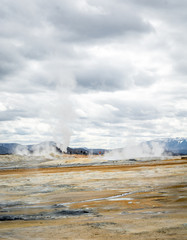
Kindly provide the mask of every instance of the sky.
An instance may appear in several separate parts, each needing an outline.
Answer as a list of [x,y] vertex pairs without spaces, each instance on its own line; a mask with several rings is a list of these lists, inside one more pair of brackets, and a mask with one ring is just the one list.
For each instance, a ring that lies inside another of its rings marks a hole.
[[0,0],[0,7],[0,142],[15,142],[23,144],[30,144],[45,141],[57,141],[73,147],[114,148],[123,147],[130,141],[144,141],[153,139],[175,137],[187,137],[187,30],[187,0],[49,0]]

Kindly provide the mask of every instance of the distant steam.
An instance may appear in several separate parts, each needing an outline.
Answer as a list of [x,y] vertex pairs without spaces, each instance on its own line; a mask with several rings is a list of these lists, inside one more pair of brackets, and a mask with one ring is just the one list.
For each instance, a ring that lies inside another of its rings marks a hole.
[[50,157],[51,154],[56,154],[58,153],[56,145],[56,143],[52,142],[43,142],[43,143],[32,145],[17,145],[15,149],[14,150],[14,154],[20,155],[33,156],[39,156]]
[[164,145],[160,143],[155,141],[152,142],[146,142],[139,144],[128,144],[125,148],[114,150],[106,154],[105,157],[106,158],[109,160],[122,160],[126,159],[145,158],[161,158],[164,156],[164,152],[165,150]]

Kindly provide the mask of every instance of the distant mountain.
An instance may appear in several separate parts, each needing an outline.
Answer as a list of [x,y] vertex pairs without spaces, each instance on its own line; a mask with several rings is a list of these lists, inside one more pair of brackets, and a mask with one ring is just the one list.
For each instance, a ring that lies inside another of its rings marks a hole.
[[0,154],[19,154],[23,155],[32,154],[38,155],[36,154],[54,153],[62,153],[61,149],[59,148],[55,142],[42,142],[42,143],[30,145],[23,145],[15,143],[0,143]]
[[6,147],[0,146],[0,154],[10,154],[10,152],[8,148]]
[[22,146],[22,145],[15,143],[0,143],[0,154],[14,154],[16,150],[16,149],[18,146]]
[[[25,155],[30,154],[35,154],[35,155],[39,154],[58,153],[62,153],[61,149],[56,143],[51,141],[52,142],[43,142],[38,144],[28,145],[23,145],[15,143],[0,143],[0,154],[21,154]],[[141,144],[142,146],[146,144],[150,149],[155,147],[153,145],[157,144],[163,148],[163,151],[165,155],[187,155],[187,138],[169,138],[165,139],[161,139],[149,141],[145,142]],[[77,148],[72,148],[68,147],[67,149],[67,153],[70,154],[83,154],[87,155],[90,154],[94,154],[96,155],[103,154],[110,151],[109,150],[103,149],[99,149]]]
[[149,145],[153,145],[155,143],[159,143],[159,145],[163,146],[165,154],[176,155],[187,155],[187,138],[165,138],[167,139],[162,139],[145,142]]
[[176,155],[178,154],[181,155],[187,155],[187,139],[183,138],[177,138],[175,139],[168,139],[164,141],[163,140],[163,144],[165,144],[165,147],[166,151],[169,151]]

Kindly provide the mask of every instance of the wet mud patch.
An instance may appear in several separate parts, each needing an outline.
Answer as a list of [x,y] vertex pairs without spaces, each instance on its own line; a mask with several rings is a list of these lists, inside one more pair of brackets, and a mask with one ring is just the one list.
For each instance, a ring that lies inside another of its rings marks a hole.
[[99,228],[100,229],[112,226],[112,227],[117,225],[117,223],[113,222],[95,222],[93,223],[88,223],[83,225],[83,226],[87,226],[93,228]]
[[20,206],[24,205],[24,203],[20,201],[15,201],[17,202],[2,203],[0,203],[0,211],[4,209],[4,208],[8,208],[13,207]]
[[61,184],[54,186],[59,189],[63,189],[65,191],[71,192],[86,191],[84,188],[79,188],[77,185],[73,184]]
[[48,212],[44,212],[36,214],[31,215],[27,214],[13,215],[0,215],[0,221],[8,221],[25,220],[23,221],[32,220],[42,220],[53,219],[57,219],[62,217],[75,216],[79,216],[87,214],[93,214],[93,211],[89,210],[81,209],[77,209],[79,210],[64,210],[54,211],[50,213]]

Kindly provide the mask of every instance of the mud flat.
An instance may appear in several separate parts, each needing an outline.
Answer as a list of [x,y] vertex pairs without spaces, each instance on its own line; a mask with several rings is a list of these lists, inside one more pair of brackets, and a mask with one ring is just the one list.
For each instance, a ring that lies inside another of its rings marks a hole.
[[186,182],[187,178],[186,173],[187,157],[179,157],[174,159],[138,161],[133,160],[129,161],[109,161],[100,159],[84,157],[77,157],[73,156],[69,157],[50,159],[33,157],[29,159],[17,156],[0,156],[1,163],[0,172],[0,239],[74,239],[78,240],[83,239],[137,239],[149,239],[182,240],[187,238],[187,186]]

